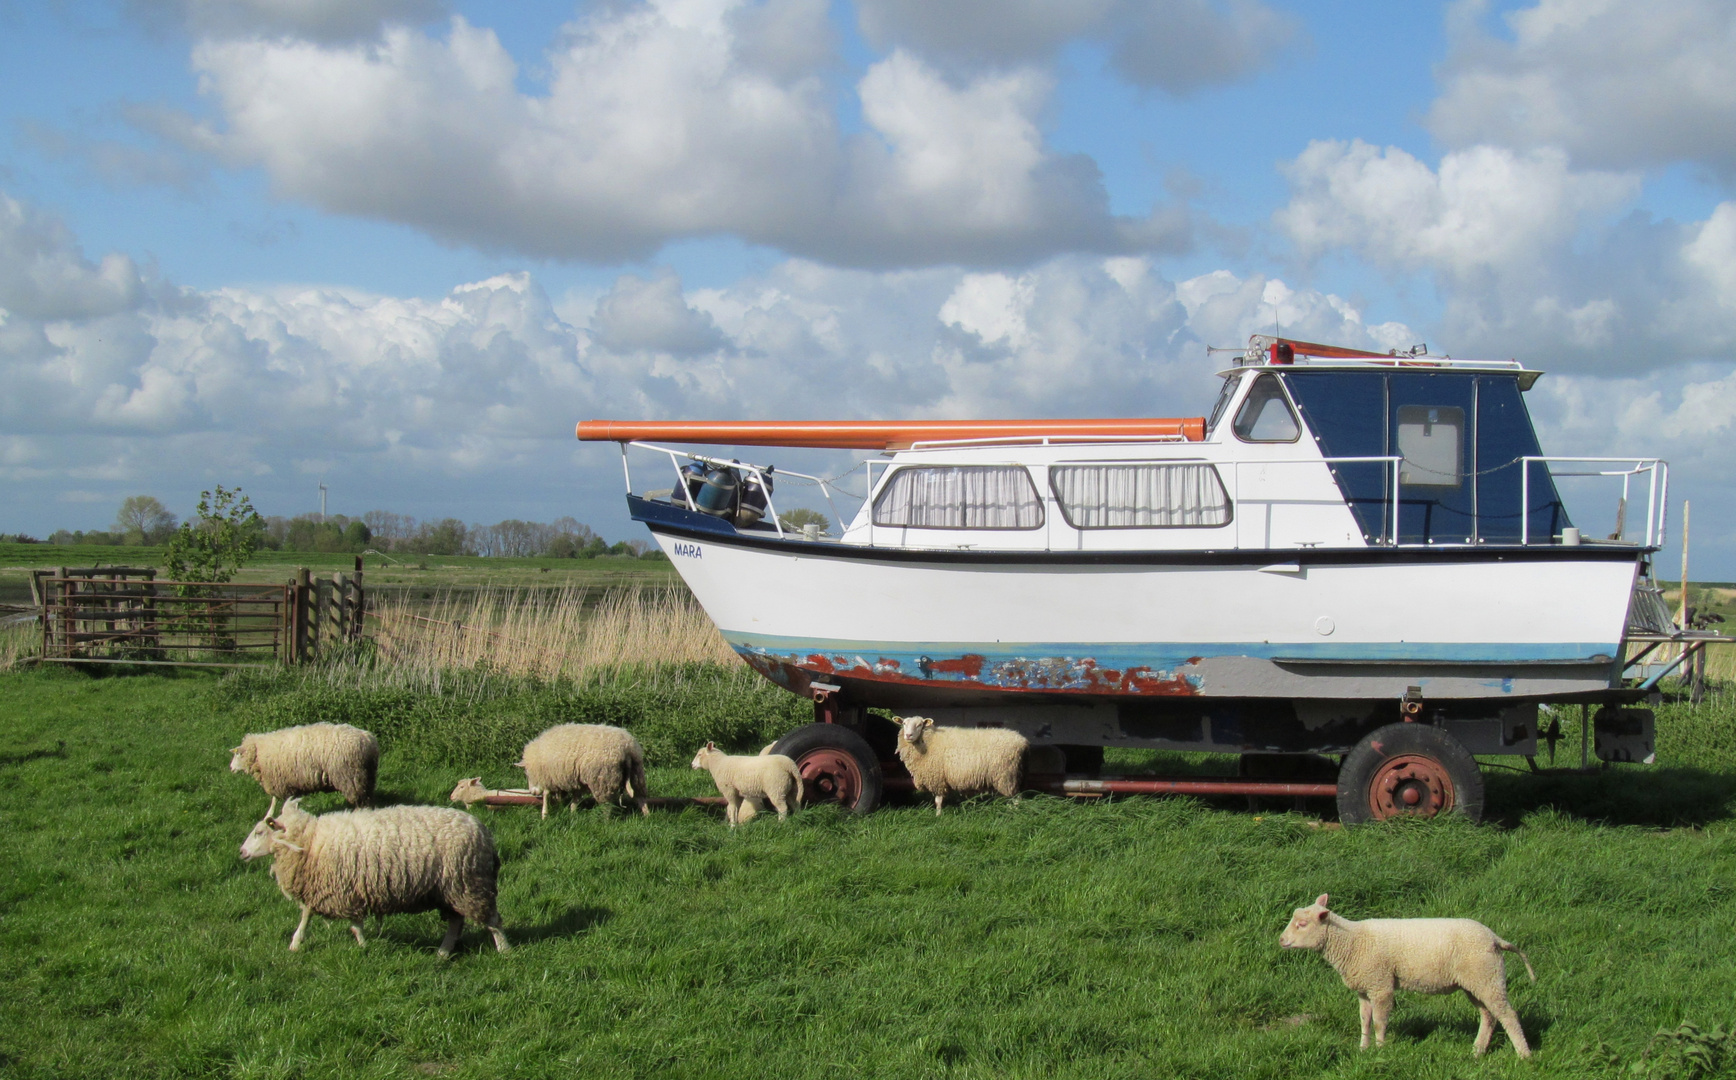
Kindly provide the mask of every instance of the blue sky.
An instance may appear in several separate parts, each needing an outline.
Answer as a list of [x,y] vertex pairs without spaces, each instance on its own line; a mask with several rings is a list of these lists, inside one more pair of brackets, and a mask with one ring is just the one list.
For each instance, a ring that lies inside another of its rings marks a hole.
[[[125,495],[150,492],[185,514],[204,485],[242,483],[268,514],[309,510],[323,477],[338,511],[492,520],[576,515],[613,538],[637,535],[622,513],[610,455],[571,443],[571,422],[591,416],[927,416],[1198,412],[1214,393],[1203,345],[1234,345],[1279,318],[1299,335],[1381,346],[1421,341],[1459,355],[1519,356],[1550,372],[1530,401],[1552,453],[1660,453],[1675,462],[1675,496],[1695,499],[1695,568],[1736,580],[1736,521],[1724,449],[1736,416],[1736,75],[1728,70],[1736,18],[1721,2],[1685,0],[1665,10],[1620,0],[1379,5],[1271,0],[965,0],[942,6],[907,0],[676,0],[496,5],[423,0],[145,0],[0,3],[0,362],[11,400],[0,408],[0,532],[104,527]],[[786,464],[830,471],[848,461],[818,456]]]

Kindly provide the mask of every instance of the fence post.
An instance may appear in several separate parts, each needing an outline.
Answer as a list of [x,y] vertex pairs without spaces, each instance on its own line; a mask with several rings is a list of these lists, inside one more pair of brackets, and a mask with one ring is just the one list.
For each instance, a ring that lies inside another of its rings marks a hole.
[[331,637],[334,644],[340,644],[347,639],[349,627],[348,582],[342,571],[333,571],[331,578],[331,597],[330,604],[331,624]]
[[313,608],[310,570],[304,567],[298,569],[295,592],[296,632],[295,652],[297,663],[306,662],[313,647],[315,628],[312,624],[314,612]]
[[365,596],[363,580],[364,562],[363,556],[358,555],[355,560],[355,566],[352,581],[353,586],[351,640],[358,640],[364,636],[364,621],[366,610]]

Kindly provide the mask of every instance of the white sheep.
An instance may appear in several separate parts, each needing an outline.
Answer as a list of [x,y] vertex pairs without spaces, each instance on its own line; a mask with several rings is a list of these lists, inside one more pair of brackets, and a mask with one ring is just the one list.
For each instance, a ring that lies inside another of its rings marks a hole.
[[465,917],[489,928],[498,951],[507,952],[508,944],[496,906],[498,859],[490,832],[468,813],[454,809],[425,806],[402,806],[311,815],[301,810],[297,798],[286,801],[282,815],[261,819],[240,846],[243,860],[273,855],[272,872],[284,895],[302,906],[301,918],[289,945],[290,951],[299,951],[312,913],[347,919],[358,946],[366,945],[361,928],[364,915],[438,910],[447,920],[447,931],[438,954],[448,958],[460,937]]
[[1481,1015],[1474,1053],[1481,1056],[1488,1047],[1498,1018],[1520,1058],[1530,1058],[1531,1052],[1518,1019],[1507,998],[1503,951],[1519,954],[1533,982],[1536,977],[1526,954],[1475,920],[1438,918],[1347,920],[1328,910],[1328,895],[1322,894],[1312,906],[1297,909],[1280,938],[1280,947],[1318,950],[1359,998],[1362,1049],[1368,1048],[1371,1019],[1377,1045],[1384,1045],[1387,1025],[1396,989],[1438,994],[1461,990],[1478,1006]]
[[598,804],[615,802],[625,790],[642,814],[649,815],[643,748],[632,734],[618,727],[588,724],[563,724],[545,730],[525,746],[522,759],[515,765],[525,770],[530,791],[542,796],[542,817],[547,818],[550,796],[569,798],[569,807],[576,810],[576,796],[587,789]]
[[[471,805],[478,802],[485,802],[492,798],[509,797],[529,797],[536,794],[527,789],[488,789],[482,783],[482,778],[478,776],[461,780],[449,796],[450,801]],[[505,801],[525,801],[522,799],[509,799]]]
[[911,775],[915,791],[933,794],[937,817],[941,813],[944,800],[949,794],[966,795],[992,791],[1011,798],[1019,792],[1024,760],[1029,746],[1024,736],[1010,729],[938,727],[931,718],[912,716],[893,720],[900,725],[896,753]]
[[795,762],[789,756],[765,753],[753,756],[731,756],[718,749],[711,741],[696,753],[691,768],[709,770],[719,792],[726,801],[726,819],[732,828],[753,819],[764,799],[776,808],[780,820],[785,819],[790,808],[799,805],[803,795],[803,782]]
[[267,818],[276,812],[278,799],[297,797],[318,792],[338,791],[351,806],[364,804],[372,795],[378,774],[379,744],[371,732],[345,724],[318,723],[263,733],[247,733],[239,746],[232,749],[231,772],[250,774],[272,798]]

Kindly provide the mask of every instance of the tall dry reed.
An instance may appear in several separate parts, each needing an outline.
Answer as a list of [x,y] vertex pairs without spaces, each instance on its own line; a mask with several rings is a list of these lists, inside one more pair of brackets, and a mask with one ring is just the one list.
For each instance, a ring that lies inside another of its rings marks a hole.
[[408,604],[384,604],[372,621],[382,663],[414,681],[437,680],[441,671],[474,670],[546,680],[575,679],[595,672],[694,663],[736,663],[736,656],[698,604],[682,591],[634,587],[610,590],[595,607],[586,604],[591,592],[583,587],[569,587],[554,593],[490,587],[472,593],[444,595],[430,608],[412,609]]
[[0,623],[0,670],[9,669],[22,659],[39,655],[42,637],[41,623],[32,619],[18,619]]

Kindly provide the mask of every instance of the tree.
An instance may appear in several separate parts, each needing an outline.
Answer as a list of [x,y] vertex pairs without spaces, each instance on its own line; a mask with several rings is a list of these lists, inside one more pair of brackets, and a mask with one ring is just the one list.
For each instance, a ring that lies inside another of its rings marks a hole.
[[826,515],[807,508],[797,508],[779,515],[779,520],[785,530],[799,532],[805,524],[815,524],[819,526],[819,532],[824,535],[830,532],[830,521]]
[[152,544],[161,543],[171,535],[176,526],[176,517],[165,508],[155,496],[137,495],[126,499],[119,509],[113,531],[124,539],[127,544]]
[[185,581],[226,582],[255,553],[266,523],[239,488],[230,490],[217,486],[214,491],[203,491],[197,507],[197,521],[184,522],[170,539],[164,565],[172,579]]

